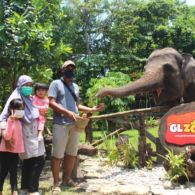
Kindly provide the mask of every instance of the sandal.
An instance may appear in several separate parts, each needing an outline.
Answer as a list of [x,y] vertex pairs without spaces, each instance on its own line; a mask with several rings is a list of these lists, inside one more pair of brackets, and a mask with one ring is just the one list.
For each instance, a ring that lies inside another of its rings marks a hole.
[[52,188],[52,194],[55,194],[53,195],[58,194],[62,191],[61,190],[59,186],[58,186],[56,186]]

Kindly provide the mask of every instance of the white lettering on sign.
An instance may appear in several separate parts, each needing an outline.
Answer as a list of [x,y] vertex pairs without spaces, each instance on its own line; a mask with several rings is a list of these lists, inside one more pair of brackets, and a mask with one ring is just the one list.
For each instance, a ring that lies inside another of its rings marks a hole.
[[183,132],[183,129],[181,128],[181,124],[171,124],[170,127],[170,131],[174,133],[177,132]]
[[182,125],[177,123],[174,123],[170,124],[170,132],[175,133],[179,132],[190,133],[194,133],[195,135],[195,120],[190,123],[188,124],[183,124],[183,128],[182,129]]

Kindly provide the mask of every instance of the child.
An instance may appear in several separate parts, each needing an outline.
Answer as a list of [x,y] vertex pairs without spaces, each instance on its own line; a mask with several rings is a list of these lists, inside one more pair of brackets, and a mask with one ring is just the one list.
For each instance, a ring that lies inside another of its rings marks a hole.
[[1,163],[0,172],[0,195],[2,195],[4,181],[9,171],[10,177],[10,183],[11,185],[12,195],[16,195],[18,194],[17,190],[17,176],[18,154],[20,153],[24,153],[24,144],[23,139],[22,126],[20,120],[24,115],[24,105],[22,100],[20,99],[13,99],[10,103],[8,108],[9,112],[9,117],[7,121],[6,127],[1,125],[1,135],[2,137],[0,145],[0,165]]
[[43,135],[44,125],[46,121],[45,115],[48,109],[49,105],[49,99],[47,97],[48,86],[46,84],[40,83],[36,83],[34,88],[35,94],[33,97],[33,105],[37,107],[39,110],[39,117],[38,134],[38,139],[39,141],[43,140]]

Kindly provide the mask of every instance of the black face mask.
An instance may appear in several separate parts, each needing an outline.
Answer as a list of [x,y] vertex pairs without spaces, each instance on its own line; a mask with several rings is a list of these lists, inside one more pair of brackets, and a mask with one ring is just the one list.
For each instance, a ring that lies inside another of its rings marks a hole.
[[71,79],[71,77],[72,79],[75,75],[73,70],[64,70],[63,75],[64,76]]

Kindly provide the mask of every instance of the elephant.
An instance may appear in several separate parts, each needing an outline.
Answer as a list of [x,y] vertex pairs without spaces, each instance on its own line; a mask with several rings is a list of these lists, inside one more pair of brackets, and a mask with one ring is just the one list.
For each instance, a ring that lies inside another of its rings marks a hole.
[[186,103],[190,102],[195,101],[195,60],[191,54],[183,54],[183,59],[182,71],[182,75],[184,83],[184,87],[185,91],[184,92],[183,97]]
[[99,98],[106,96],[120,97],[137,94],[141,93],[152,92],[154,96],[154,101],[156,105],[166,105],[173,106],[181,103],[182,102],[190,102],[195,100],[195,61],[191,54],[180,54],[176,49],[169,47],[160,49],[154,50],[149,57],[145,66],[144,67],[144,74],[140,79],[117,88],[104,88],[99,90],[96,95]]

